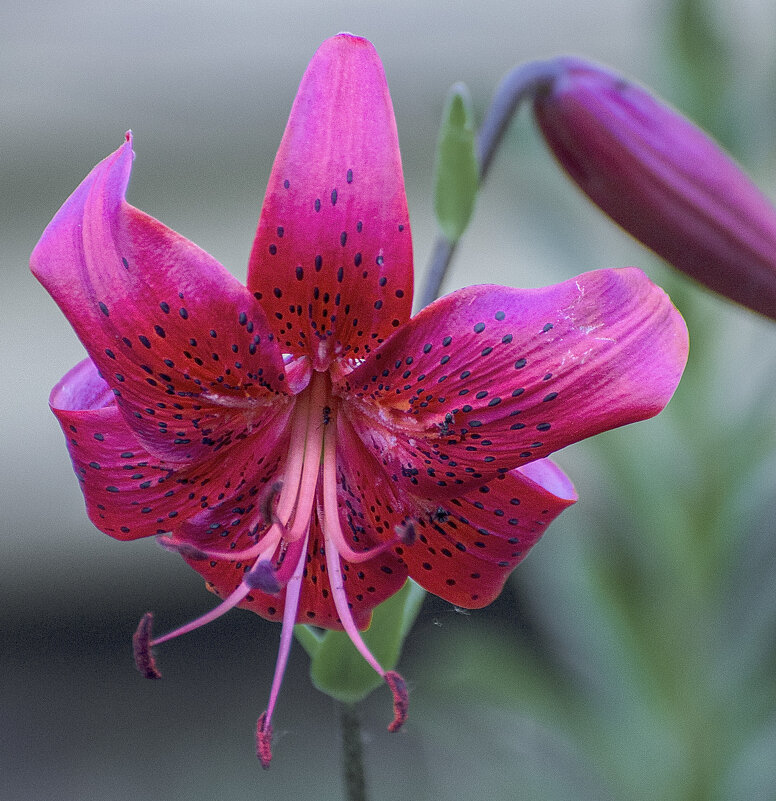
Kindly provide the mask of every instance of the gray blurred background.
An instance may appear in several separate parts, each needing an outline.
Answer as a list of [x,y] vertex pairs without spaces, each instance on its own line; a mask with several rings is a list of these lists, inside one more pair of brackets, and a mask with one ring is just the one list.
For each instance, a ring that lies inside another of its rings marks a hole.
[[[136,158],[129,200],[209,251],[242,279],[268,175],[301,74],[320,41],[343,29],[371,38],[383,59],[396,109],[420,282],[435,233],[430,192],[436,128],[448,86],[459,79],[469,84],[480,120],[498,78],[518,62],[571,52],[603,61],[646,84],[714,130],[773,197],[776,118],[773,39],[776,5],[766,0],[695,4],[668,0],[481,0],[471,3],[453,0],[152,2],[5,0],[0,8],[0,344],[4,380],[0,383],[3,435],[0,493],[0,797],[28,801],[341,798],[337,719],[333,702],[310,687],[305,653],[295,648],[276,720],[275,762],[262,773],[253,753],[253,727],[266,702],[279,629],[241,611],[163,649],[163,682],[144,682],[133,668],[128,643],[141,613],[154,608],[162,630],[212,606],[199,578],[176,557],[147,542],[118,544],[89,525],[58,427],[46,404],[49,389],[84,353],[69,326],[26,267],[29,254],[47,222],[88,171],[134,130]],[[554,693],[573,693],[567,678],[596,672],[581,650],[563,651],[578,624],[594,627],[615,655],[626,645],[572,594],[580,538],[611,550],[602,530],[629,534],[631,502],[619,495],[617,462],[587,443],[559,456],[583,499],[549,533],[493,608],[464,616],[434,598],[425,605],[400,665],[412,689],[412,718],[400,736],[385,735],[391,705],[386,692],[378,691],[362,706],[372,798],[649,798],[652,782],[669,789],[682,764],[676,744],[660,735],[662,710],[640,701],[639,712],[599,687],[593,718],[612,725],[595,754],[580,752],[586,724],[554,727]],[[594,210],[560,174],[523,113],[512,129],[492,172],[444,290],[483,281],[525,286],[553,283],[591,268],[636,263],[681,296],[693,291]],[[749,406],[773,377],[774,328],[703,294],[700,318],[714,318],[724,370],[708,379],[727,420]],[[697,469],[677,447],[677,418],[659,419],[611,438],[613,451],[634,454],[652,469],[633,492],[648,511],[661,497],[648,489]],[[719,798],[776,798],[745,765],[762,763],[756,742],[741,756],[745,777],[713,781]],[[767,560],[773,493],[773,460],[750,483],[765,506],[739,502],[759,524]],[[535,674],[554,686],[526,707],[518,674],[527,653],[541,665]],[[702,13],[700,47],[683,27],[688,6]],[[700,423],[697,437],[716,440],[715,422]]]

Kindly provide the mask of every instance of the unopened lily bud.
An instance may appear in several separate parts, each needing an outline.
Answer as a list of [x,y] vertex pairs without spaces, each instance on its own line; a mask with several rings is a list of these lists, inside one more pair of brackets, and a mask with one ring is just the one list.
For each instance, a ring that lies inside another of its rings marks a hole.
[[558,160],[589,197],[619,225],[674,266],[716,292],[776,320],[776,210],[743,171],[706,133],[641,87],[600,66],[574,58],[562,58],[552,65],[557,77],[535,96],[534,107],[539,127]]

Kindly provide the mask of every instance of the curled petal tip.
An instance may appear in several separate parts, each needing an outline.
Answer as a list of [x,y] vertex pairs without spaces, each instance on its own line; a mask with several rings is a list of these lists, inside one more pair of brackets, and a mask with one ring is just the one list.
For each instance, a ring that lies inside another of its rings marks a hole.
[[153,614],[149,612],[142,617],[133,638],[133,652],[135,664],[138,670],[145,678],[154,679],[159,679],[163,676],[156,666],[151,649],[152,636]]
[[409,702],[406,683],[401,675],[395,671],[386,671],[384,678],[390,689],[393,695],[394,717],[388,727],[388,731],[393,733],[399,730],[407,719]]
[[256,753],[264,769],[269,769],[272,757],[271,748],[271,742],[273,733],[271,724],[267,722],[267,711],[262,713],[257,722],[256,739]]

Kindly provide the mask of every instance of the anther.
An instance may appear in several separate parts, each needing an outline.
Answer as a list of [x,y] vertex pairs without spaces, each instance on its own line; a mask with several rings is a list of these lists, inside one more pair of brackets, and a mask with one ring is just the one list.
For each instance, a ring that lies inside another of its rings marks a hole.
[[411,520],[407,520],[394,526],[394,531],[399,540],[406,545],[411,545],[415,542],[416,536],[415,526]]
[[400,674],[395,671],[386,671],[383,677],[390,689],[393,695],[394,718],[388,727],[388,731],[392,733],[398,731],[407,719],[409,702],[406,683]]
[[283,481],[274,481],[263,495],[260,501],[260,510],[265,527],[274,524],[279,523],[279,519],[275,513],[275,500],[279,495],[283,486]]
[[135,664],[138,670],[145,678],[154,679],[160,679],[162,676],[161,672],[157,669],[151,649],[152,636],[153,614],[149,612],[142,617],[133,638],[133,652]]
[[199,561],[204,560],[209,558],[207,554],[195,546],[188,543],[176,543],[166,536],[161,535],[156,537],[156,541],[160,546],[166,550],[179,553],[181,556]]
[[272,757],[271,749],[272,731],[272,726],[267,720],[267,712],[265,711],[260,716],[257,723],[256,738],[256,753],[264,769],[268,769],[270,765]]
[[259,560],[248,573],[246,573],[242,582],[252,589],[257,589],[267,594],[276,595],[281,591],[282,587],[271,564],[268,560]]

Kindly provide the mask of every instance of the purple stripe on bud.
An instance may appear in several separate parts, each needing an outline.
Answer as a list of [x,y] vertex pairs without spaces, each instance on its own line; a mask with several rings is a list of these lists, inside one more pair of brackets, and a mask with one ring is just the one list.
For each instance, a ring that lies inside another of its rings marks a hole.
[[544,91],[536,93],[534,107],[539,126],[558,160],[586,194],[619,225],[677,268],[718,293],[776,320],[776,210],[732,159],[711,138],[676,111],[654,98],[645,89],[598,65],[572,58],[561,58],[557,79]]

